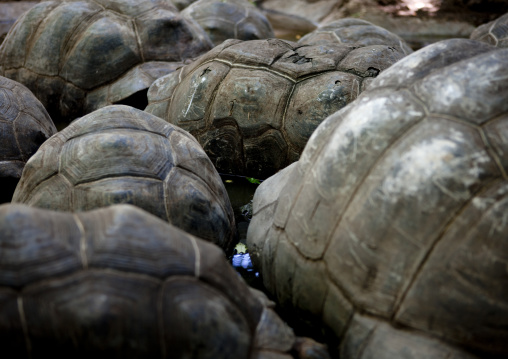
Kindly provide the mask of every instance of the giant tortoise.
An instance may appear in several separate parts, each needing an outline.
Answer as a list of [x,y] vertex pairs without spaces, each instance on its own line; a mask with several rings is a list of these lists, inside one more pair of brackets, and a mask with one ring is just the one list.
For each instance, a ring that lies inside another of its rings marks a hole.
[[0,203],[10,201],[21,175],[26,162],[37,150],[43,142],[56,132],[55,125],[44,107],[26,87],[16,81],[0,76],[0,185],[2,189],[0,193]]
[[255,40],[275,37],[270,23],[263,13],[259,10],[247,0],[198,0],[186,8],[182,11],[182,16],[194,19],[206,32],[214,45],[218,45],[228,39]]
[[494,20],[479,26],[471,33],[470,38],[476,40],[485,42],[497,47],[508,47],[508,13]]
[[148,91],[149,104],[146,110],[188,131],[196,137],[216,167],[220,172],[246,175],[264,179],[298,159],[309,137],[322,120],[355,99],[374,77],[405,56],[394,47],[385,45],[357,46],[344,44],[304,45],[278,39],[244,41],[227,40],[199,58],[193,63],[155,81]]
[[[227,262],[222,251],[214,245],[194,237],[136,207],[124,204],[78,213],[59,212],[16,204],[3,204],[0,209],[0,342],[6,358],[130,358],[291,359],[290,351],[298,341],[293,332],[272,310],[273,305],[262,293],[250,289]],[[322,346],[315,344],[314,348],[323,355],[310,358],[328,358]]]
[[508,356],[508,156],[508,49],[499,49],[484,43],[466,39],[452,39],[430,45],[406,57],[380,75],[357,100],[324,121],[315,131],[298,162],[263,182],[255,193],[252,219],[246,239],[253,261],[261,271],[266,286],[282,306],[300,311],[306,320],[325,325],[341,340],[341,358],[499,358]]
[[117,203],[128,203],[136,205],[194,235],[216,243],[228,252],[236,239],[236,233],[234,216],[228,196],[221,179],[211,162],[195,139],[185,131],[143,111],[125,105],[114,105],[101,108],[77,120],[45,142],[27,163],[11,202],[64,211],[77,211],[88,210]]
[[[146,62],[157,61],[159,67],[164,66],[159,62],[181,62],[197,56],[210,49],[212,45],[203,29],[195,22],[183,18],[170,0],[62,0],[40,2],[19,18],[0,47],[0,75],[13,79],[26,85],[44,105],[55,122],[67,123],[84,113],[86,108],[97,108],[90,93],[110,84],[136,66]],[[140,91],[134,86],[129,94]],[[172,71],[171,67],[166,70],[166,74]]]
[[362,19],[352,18],[345,18],[335,21],[323,24],[297,41],[301,44],[314,44],[332,42],[350,44],[359,46],[378,45],[387,45],[395,47],[406,55],[414,52],[405,41],[397,35],[381,27]]

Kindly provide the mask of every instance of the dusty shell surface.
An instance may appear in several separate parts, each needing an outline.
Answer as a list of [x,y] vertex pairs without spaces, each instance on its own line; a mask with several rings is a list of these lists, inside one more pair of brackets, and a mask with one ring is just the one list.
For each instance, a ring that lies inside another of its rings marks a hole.
[[200,0],[195,2],[182,11],[182,16],[194,19],[206,32],[215,46],[228,39],[252,40],[276,37],[275,36],[270,23],[263,13],[246,0]]
[[0,203],[10,201],[16,185],[21,175],[26,162],[37,150],[41,144],[56,132],[55,125],[44,107],[26,87],[16,81],[0,76],[0,184],[2,188],[0,199]]
[[[255,194],[247,241],[253,260],[261,270],[265,285],[283,307],[295,308],[319,325],[325,324],[341,339],[342,358],[394,358],[414,354],[413,358],[443,358],[483,357],[508,355],[508,274],[506,270],[508,262],[508,189],[506,152],[508,148],[508,50],[471,40],[455,39],[430,45],[406,57],[380,75],[356,101],[325,120],[314,133],[297,163],[262,183]],[[471,353],[464,353],[459,347],[471,349]]]
[[471,33],[470,38],[476,40],[485,42],[497,47],[508,47],[508,14],[506,14],[495,20],[479,26]]
[[375,25],[365,20],[350,18],[345,18],[322,25],[312,32],[301,38],[297,43],[306,44],[314,44],[331,42],[342,43],[360,46],[379,45],[387,45],[396,47],[400,51],[407,55],[414,52],[405,41],[397,35],[381,27]]
[[298,159],[309,137],[322,120],[355,99],[374,77],[404,56],[393,47],[382,45],[359,47],[344,44],[302,45],[277,39],[244,41],[228,40],[202,56],[193,63],[155,81],[148,91],[149,104],[146,110],[192,133],[201,144],[219,172],[241,174],[264,179]]
[[57,358],[225,358],[275,358],[286,359],[295,339],[292,331],[267,304],[268,300],[255,295],[227,262],[222,251],[218,247],[194,237],[134,206],[120,205],[79,213],[58,212],[13,204],[0,205],[0,343],[4,349],[20,358],[51,356]]
[[204,31],[196,23],[183,19],[170,0],[139,1],[135,0],[118,0],[114,1],[98,0],[79,1],[66,0],[64,1],[44,1],[33,7],[16,22],[0,47],[0,74],[24,84],[31,90],[47,109],[54,121],[69,121],[84,114],[83,109],[89,92],[114,81],[134,67],[144,62],[155,61],[180,62],[198,55],[210,49],[211,45]]
[[77,120],[45,142],[27,163],[13,197],[13,202],[62,211],[83,211],[119,203],[133,204],[194,235],[217,244],[228,252],[236,239],[235,221],[232,208],[221,178],[196,140],[186,132],[145,112],[124,105],[115,105],[102,108]]

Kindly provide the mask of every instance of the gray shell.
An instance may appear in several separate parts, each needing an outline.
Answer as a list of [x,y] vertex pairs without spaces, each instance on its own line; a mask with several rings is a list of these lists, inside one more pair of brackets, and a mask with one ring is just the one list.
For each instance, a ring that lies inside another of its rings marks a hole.
[[143,63],[134,67],[115,81],[110,84],[102,86],[97,89],[90,91],[86,97],[84,108],[84,113],[90,113],[102,107],[115,104],[123,104],[143,110],[148,104],[147,93],[148,89],[155,80],[170,73],[185,65],[181,62],[174,62],[152,61]]
[[118,205],[75,214],[28,207],[23,205],[5,204],[0,207],[0,332],[0,344],[7,353],[16,353],[15,358],[182,358],[213,359],[220,358],[243,359],[292,358],[287,354],[295,339],[292,331],[267,305],[268,299],[252,291],[231,267],[218,247],[194,237],[131,205]]
[[0,196],[0,202],[9,202],[27,160],[36,152],[40,145],[57,131],[53,122],[46,110],[31,92],[22,84],[4,77],[0,76],[0,187],[2,188]]
[[229,253],[236,238],[234,215],[228,196],[220,177],[205,153],[193,137],[186,132],[145,112],[124,105],[114,105],[102,108],[75,121],[43,144],[27,163],[13,197],[13,202],[62,211],[83,211],[119,203],[133,204],[194,235],[217,244]]
[[180,62],[199,55],[212,48],[207,36],[197,23],[183,19],[170,0],[141,1],[137,0],[66,0],[40,2],[18,19],[0,47],[0,75],[13,79],[27,86],[44,105],[55,122],[68,122],[84,114],[84,107],[89,93],[116,80],[138,64],[153,61]]
[[497,47],[502,47],[500,48],[508,47],[508,14],[506,14],[488,23],[479,26],[471,33],[470,38],[474,40],[485,42]]
[[328,116],[353,101],[377,74],[405,56],[393,47],[382,45],[360,47],[343,44],[314,45],[302,45],[277,39],[244,41],[228,40],[202,56],[193,63],[155,81],[148,91],[149,104],[146,110],[188,131],[198,139],[219,172],[241,174],[264,179],[298,159],[308,139],[316,127]]
[[[462,358],[500,356],[508,356],[508,255],[508,159],[508,49],[499,49],[473,40],[455,39],[430,45],[406,57],[379,76],[356,101],[328,118],[317,128],[297,163],[262,183],[255,194],[247,241],[253,260],[261,270],[265,285],[283,307],[294,307],[327,326],[341,339],[341,358]],[[469,354],[459,347],[471,349]]]
[[365,20],[352,18],[345,18],[322,25],[312,32],[301,38],[298,43],[311,45],[331,42],[348,44],[360,46],[379,45],[386,45],[395,47],[406,55],[414,52],[405,41],[397,35],[381,27],[375,25]]
[[270,23],[263,13],[246,0],[198,0],[182,11],[182,16],[193,19],[204,29],[209,36],[213,44],[217,45],[228,39],[252,40],[270,38],[275,37]]

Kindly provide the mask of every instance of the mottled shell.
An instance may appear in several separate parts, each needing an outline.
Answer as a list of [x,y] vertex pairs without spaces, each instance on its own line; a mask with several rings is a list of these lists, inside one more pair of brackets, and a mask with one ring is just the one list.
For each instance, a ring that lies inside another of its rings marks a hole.
[[[508,262],[508,159],[508,49],[499,49],[473,40],[455,39],[430,45],[406,57],[379,76],[356,101],[327,119],[316,130],[297,163],[264,182],[256,191],[247,240],[254,262],[260,266],[265,285],[283,306],[294,307],[328,326],[342,339],[342,358],[452,358],[489,357],[494,354],[508,356],[508,273],[506,269]],[[459,347],[471,348],[471,353],[464,353]]]
[[471,33],[470,38],[474,40],[485,42],[497,47],[502,47],[500,48],[508,47],[508,14],[506,14],[488,23],[479,26]]
[[0,184],[2,188],[0,196],[0,203],[10,201],[13,193],[26,162],[37,150],[43,142],[56,132],[55,125],[45,109],[33,94],[23,85],[7,78],[0,76]]
[[397,35],[381,27],[375,25],[365,20],[353,18],[345,18],[322,25],[312,32],[301,38],[298,43],[311,45],[332,42],[363,46],[378,45],[386,45],[395,47],[406,55],[414,52],[405,41]]
[[228,39],[252,40],[270,38],[275,37],[270,23],[263,13],[246,0],[198,0],[182,11],[182,16],[194,19],[206,32],[215,46]]
[[102,108],[75,121],[43,144],[27,163],[13,197],[13,202],[63,211],[83,211],[119,203],[133,204],[192,234],[217,244],[227,251],[231,250],[236,233],[233,211],[221,178],[202,149],[193,137],[186,132],[148,113],[124,105],[115,105]]
[[33,7],[16,22],[0,47],[0,75],[19,81],[29,88],[43,104],[55,121],[69,121],[84,114],[83,110],[89,93],[116,80],[138,64],[153,61],[180,62],[198,55],[210,49],[211,45],[204,31],[196,23],[183,19],[170,0],[141,1],[137,0],[66,0],[42,2]]
[[265,178],[298,159],[309,137],[322,120],[355,99],[374,77],[404,56],[394,48],[386,45],[377,45],[362,47],[339,44],[309,46],[276,39],[245,41],[229,40],[211,50],[193,63],[155,81],[148,91],[149,104],[146,110],[192,133],[201,144],[219,172],[243,174],[258,178]]
[[124,204],[75,214],[28,207],[23,205],[5,204],[0,207],[0,344],[7,353],[16,353],[15,358],[199,358],[261,359],[273,357],[287,359],[292,357],[286,355],[295,340],[293,333],[267,305],[269,301],[251,290],[226,261],[223,253],[218,247],[194,237],[136,207]]

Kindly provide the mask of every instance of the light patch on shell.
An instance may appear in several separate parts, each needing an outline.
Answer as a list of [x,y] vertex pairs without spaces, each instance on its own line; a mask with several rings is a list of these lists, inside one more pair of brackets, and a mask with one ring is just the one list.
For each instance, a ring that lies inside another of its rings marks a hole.
[[[347,195],[356,185],[360,171],[355,169],[359,161],[369,160],[377,153],[381,153],[390,143],[392,139],[390,128],[394,131],[418,120],[425,115],[413,103],[409,102],[407,97],[397,94],[375,97],[367,96],[359,98],[351,111],[347,114],[331,136],[321,158],[313,170],[313,175],[316,180],[316,189],[324,199],[334,198],[338,195]],[[404,111],[395,109],[405,107]]]
[[[482,165],[492,160],[484,151],[475,152],[468,155],[461,155],[460,143],[465,141],[462,135],[456,130],[449,138],[435,138],[413,145],[407,152],[403,154],[397,162],[397,171],[392,171],[384,180],[381,188],[385,199],[395,204],[401,196],[408,197],[416,197],[423,202],[428,201],[430,195],[429,191],[435,186],[443,193],[457,200],[463,200],[470,197],[469,187],[478,182],[483,172]],[[446,184],[451,182],[458,183],[463,190],[453,190]]]
[[497,190],[494,195],[495,196],[485,197],[475,197],[472,201],[472,205],[481,211],[485,211],[486,210],[495,203],[496,203],[496,197],[500,197],[505,196],[508,192],[508,185],[505,185]]
[[185,118],[186,115],[187,116],[188,113],[191,108],[192,104],[193,104],[194,98],[200,85],[204,83],[206,80],[206,76],[200,77],[200,80],[198,81],[193,81],[192,85],[193,91],[188,104],[187,108],[184,111],[182,108],[182,112]]

